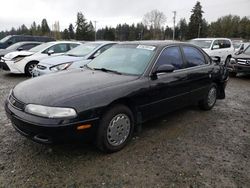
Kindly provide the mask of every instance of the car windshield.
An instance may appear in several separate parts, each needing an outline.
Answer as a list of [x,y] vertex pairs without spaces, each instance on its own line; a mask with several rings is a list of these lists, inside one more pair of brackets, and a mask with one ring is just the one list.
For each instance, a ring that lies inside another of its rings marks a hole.
[[4,38],[0,40],[0,43],[4,43],[12,36],[8,36],[4,37]]
[[210,48],[211,44],[212,44],[212,40],[191,40],[190,43],[195,45],[201,48],[206,49]]
[[38,52],[43,50],[49,47],[49,45],[50,47],[52,43],[44,43],[42,44],[30,49],[29,51],[34,52]]
[[156,47],[154,46],[142,45],[127,45],[119,44],[121,45],[116,45],[112,47],[96,58],[86,66],[93,69],[98,69],[126,74],[136,75],[140,75],[144,72],[155,52]]
[[12,45],[5,49],[10,50],[15,50],[21,46],[21,44],[20,43],[16,43]]
[[242,43],[233,43],[234,48],[236,49],[240,48],[240,47]]
[[81,57],[85,56],[95,49],[102,44],[98,43],[86,43],[81,45],[80,45],[77,47],[67,52],[66,55],[73,56]]
[[250,45],[245,49],[244,54],[250,55]]

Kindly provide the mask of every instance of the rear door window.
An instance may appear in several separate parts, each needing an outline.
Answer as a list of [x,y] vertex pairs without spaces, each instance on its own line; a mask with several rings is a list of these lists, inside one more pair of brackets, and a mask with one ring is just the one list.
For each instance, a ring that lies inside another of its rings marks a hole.
[[53,46],[44,51],[44,53],[48,53],[49,51],[53,51],[55,53],[63,53],[68,51],[68,44],[57,44]]
[[185,57],[187,63],[187,67],[192,67],[199,66],[207,64],[207,63],[203,54],[197,49],[193,47],[189,46],[185,46],[181,47],[183,48],[184,57]]
[[156,68],[157,67],[164,64],[169,64],[174,66],[176,70],[184,68],[183,67],[183,61],[181,53],[179,47],[175,46],[171,47],[169,47],[165,49],[164,49],[159,58],[156,64]]

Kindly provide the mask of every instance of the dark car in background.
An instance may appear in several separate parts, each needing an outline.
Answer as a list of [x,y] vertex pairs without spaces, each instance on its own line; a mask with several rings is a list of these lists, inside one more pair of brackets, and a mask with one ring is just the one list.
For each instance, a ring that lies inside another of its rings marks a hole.
[[18,43],[16,42],[29,41],[46,42],[54,41],[56,40],[50,37],[44,36],[39,36],[23,35],[10,35],[8,36],[7,36],[0,40],[0,49],[4,49],[8,47],[13,44]]
[[238,73],[250,73],[250,46],[248,46],[244,51],[234,54],[229,63],[227,66],[229,73],[231,77],[235,77]]
[[218,99],[225,99],[225,89],[228,78],[227,69],[222,65],[214,63],[210,57],[200,48],[190,44],[171,42],[150,42],[127,42],[114,45],[81,69],[47,75],[25,81],[14,87],[5,103],[6,114],[11,120],[15,129],[23,135],[37,142],[47,144],[70,138],[84,138],[90,136],[100,150],[107,152],[113,152],[121,150],[131,138],[134,131],[143,122],[188,105],[198,104],[204,110],[211,110]]

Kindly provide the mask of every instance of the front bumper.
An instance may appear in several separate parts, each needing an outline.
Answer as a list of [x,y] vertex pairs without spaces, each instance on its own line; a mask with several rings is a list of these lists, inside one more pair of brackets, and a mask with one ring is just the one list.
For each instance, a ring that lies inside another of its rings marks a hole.
[[23,73],[21,70],[20,71],[16,65],[17,64],[13,62],[15,61],[8,60],[10,61],[1,60],[3,61],[1,62],[3,66],[3,68],[2,69],[7,71],[11,71],[10,72],[19,74]]
[[[14,128],[22,135],[36,142],[44,144],[48,144],[66,142],[75,140],[88,141],[92,140],[94,138],[98,122],[98,118],[95,118],[84,121],[69,122],[65,122],[65,120],[61,119],[56,120],[54,119],[43,118],[31,115],[24,112],[12,106],[7,100],[5,103],[5,110],[8,117],[11,121]],[[91,128],[82,130],[77,130],[78,125],[88,124],[92,125]]]
[[10,71],[9,67],[7,65],[3,59],[0,59],[0,69],[7,71]]
[[228,71],[230,72],[241,73],[250,73],[250,65],[246,65],[235,63],[237,64],[229,64],[227,67]]

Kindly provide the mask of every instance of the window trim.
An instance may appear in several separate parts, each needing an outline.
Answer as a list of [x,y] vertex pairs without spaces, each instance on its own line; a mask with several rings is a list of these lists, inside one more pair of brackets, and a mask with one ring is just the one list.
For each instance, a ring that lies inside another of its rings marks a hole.
[[[192,68],[199,67],[206,65],[210,65],[211,64],[211,60],[210,62],[208,56],[207,58],[203,51],[195,46],[188,45],[184,44],[185,45],[181,45],[181,48],[180,46],[182,52],[183,58],[185,62],[186,67],[182,69],[188,69]],[[185,47],[185,46],[189,47],[193,47],[194,48],[200,52],[204,58],[205,62],[205,64],[201,65],[199,65],[191,67],[187,67],[188,63],[188,62],[184,53],[183,47]]]
[[[149,76],[151,76],[153,71],[155,68],[158,61],[164,50],[166,50],[166,49],[171,47],[175,47],[179,48],[179,49],[183,63],[184,66],[185,64],[185,63],[182,52],[180,46],[180,44],[171,44],[173,45],[166,46],[163,48],[154,62],[154,63],[149,73]],[[177,70],[183,70],[184,68],[180,69]],[[174,70],[173,72],[175,72]],[[164,74],[166,74],[165,72]]]

